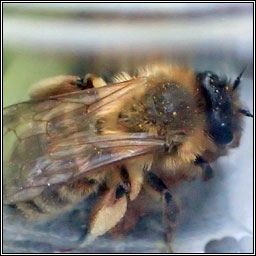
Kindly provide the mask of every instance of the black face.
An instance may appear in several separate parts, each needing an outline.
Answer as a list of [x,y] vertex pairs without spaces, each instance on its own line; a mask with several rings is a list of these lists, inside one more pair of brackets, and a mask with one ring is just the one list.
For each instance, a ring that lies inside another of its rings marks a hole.
[[215,74],[209,71],[205,71],[205,72],[197,74],[197,78],[202,88],[202,91],[206,101],[208,129],[215,142],[221,145],[229,144],[233,139],[233,113],[230,95],[227,90],[226,81],[222,80]]

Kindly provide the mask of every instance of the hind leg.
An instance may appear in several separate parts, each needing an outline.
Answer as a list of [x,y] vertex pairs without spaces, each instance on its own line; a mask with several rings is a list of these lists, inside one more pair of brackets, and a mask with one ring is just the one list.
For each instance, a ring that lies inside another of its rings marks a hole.
[[81,78],[77,76],[66,75],[62,75],[48,78],[44,79],[33,85],[31,90],[30,93],[30,98],[33,99],[40,99],[47,98],[51,96],[54,96],[67,93],[70,93],[87,89],[101,87],[106,85],[106,83],[103,79],[92,74],[88,74],[83,78]]
[[89,73],[85,75],[84,79],[83,79],[85,84],[91,88],[96,88],[101,87],[106,85],[106,82],[102,79],[104,78],[98,77],[96,75]]

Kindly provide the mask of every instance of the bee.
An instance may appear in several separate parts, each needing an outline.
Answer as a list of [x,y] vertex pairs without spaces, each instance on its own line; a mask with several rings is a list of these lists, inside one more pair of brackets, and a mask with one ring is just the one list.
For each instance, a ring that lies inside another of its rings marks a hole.
[[31,91],[31,99],[5,108],[3,117],[4,133],[15,135],[15,141],[12,152],[4,167],[4,204],[14,206],[28,218],[50,217],[63,212],[93,194],[101,192],[97,202],[92,209],[87,236],[80,246],[84,246],[116,227],[125,217],[129,204],[136,200],[143,190],[150,194],[157,194],[162,203],[166,243],[170,246],[179,211],[178,203],[170,191],[167,177],[175,177],[180,180],[200,176],[206,181],[214,174],[210,164],[220,156],[227,154],[230,148],[238,146],[241,135],[243,116],[253,117],[251,113],[243,107],[239,99],[238,88],[243,72],[232,82],[221,78],[211,71],[198,72],[182,66],[164,63],[155,63],[139,68],[135,76],[122,72],[113,77],[113,83],[107,84],[103,79],[92,74],[88,74],[83,78],[75,76],[60,76],[40,81]]

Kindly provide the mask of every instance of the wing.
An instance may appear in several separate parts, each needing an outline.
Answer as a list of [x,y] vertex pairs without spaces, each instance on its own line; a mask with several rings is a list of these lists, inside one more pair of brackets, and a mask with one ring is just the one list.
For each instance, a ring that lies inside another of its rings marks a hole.
[[[17,138],[21,140],[37,134],[44,134],[50,137],[56,138],[65,137],[70,134],[85,130],[92,122],[96,115],[95,113],[109,104],[121,99],[122,97],[130,92],[137,87],[143,86],[145,83],[145,79],[140,78],[135,80],[131,80],[126,82],[114,84],[98,88],[96,88],[48,97],[47,99],[33,100],[17,104],[4,108],[3,118],[4,128],[4,134],[8,132],[12,131],[16,134]],[[81,120],[85,120],[82,123]]]
[[46,99],[26,102],[11,106],[4,109],[4,117],[3,115],[5,137],[11,134],[15,136],[16,140],[14,148],[10,157],[4,164],[4,199],[6,204],[28,200],[40,194],[46,187],[58,184],[62,184],[76,179],[90,172],[95,171],[108,165],[134,157],[154,152],[163,149],[164,141],[158,138],[153,137],[143,133],[125,133],[100,136],[95,134],[94,126],[97,114],[104,108],[113,103],[120,100],[137,86],[143,86],[145,82],[144,78],[129,81],[95,89],[91,89],[62,95],[52,96]]

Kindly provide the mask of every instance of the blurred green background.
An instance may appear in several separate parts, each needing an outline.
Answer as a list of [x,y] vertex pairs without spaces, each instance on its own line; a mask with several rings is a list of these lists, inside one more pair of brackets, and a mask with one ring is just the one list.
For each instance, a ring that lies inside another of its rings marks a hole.
[[27,94],[29,89],[32,84],[38,82],[39,80],[44,78],[61,74],[70,74],[72,70],[72,61],[65,58],[56,57],[52,56],[46,56],[42,54],[38,53],[25,52],[25,51],[20,52],[16,50],[5,47],[4,49],[3,64],[3,83],[4,97],[3,101],[4,107],[18,102],[27,98]]

